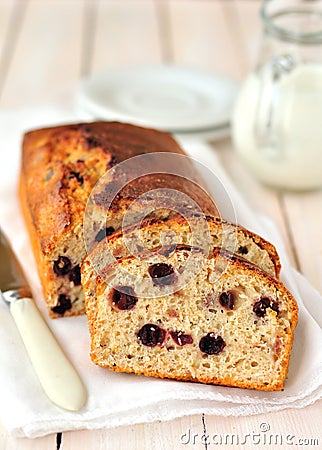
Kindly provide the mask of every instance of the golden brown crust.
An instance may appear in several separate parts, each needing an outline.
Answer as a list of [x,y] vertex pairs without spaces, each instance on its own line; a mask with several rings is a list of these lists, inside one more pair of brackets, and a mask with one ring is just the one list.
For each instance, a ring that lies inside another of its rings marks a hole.
[[[19,183],[19,189],[18,191],[21,209],[24,216],[25,222],[29,236],[31,245],[36,262],[38,267],[42,267],[43,263],[42,252],[40,246],[40,242],[36,231],[34,226],[29,207],[27,202],[25,185],[24,180],[23,174],[21,172]],[[39,275],[41,280],[42,285],[44,288],[44,294],[46,297],[46,293],[45,289],[47,285],[47,280],[44,271],[39,271]]]
[[[91,354],[91,358],[94,363],[100,365],[100,366],[118,373],[134,373],[137,375],[141,375],[165,379],[173,379],[179,381],[187,381],[196,382],[204,384],[209,384],[248,389],[253,390],[258,390],[271,392],[274,391],[279,391],[283,390],[284,386],[283,380],[275,380],[275,382],[268,386],[261,383],[249,383],[244,380],[236,380],[232,381],[229,377],[224,378],[208,377],[204,377],[194,378],[188,375],[186,376],[181,376],[177,374],[173,373],[174,374],[156,372],[152,370],[143,370],[139,372],[135,371],[131,371],[126,367],[123,368],[111,365],[104,365],[100,364],[95,355]],[[286,370],[287,373],[287,367]]]
[[55,242],[71,223],[82,222],[87,199],[93,187],[101,176],[110,168],[127,159],[148,152],[168,152],[184,154],[184,152],[169,134],[125,124],[114,122],[96,122],[81,124],[67,125],[32,131],[25,134],[23,144],[22,170],[26,193],[26,201],[43,250],[50,250]]

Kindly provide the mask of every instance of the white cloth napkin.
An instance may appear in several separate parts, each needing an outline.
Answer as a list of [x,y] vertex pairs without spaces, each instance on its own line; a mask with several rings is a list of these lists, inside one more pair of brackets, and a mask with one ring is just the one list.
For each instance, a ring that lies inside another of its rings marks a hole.
[[[43,392],[34,373],[17,330],[6,305],[0,303],[0,419],[12,435],[34,437],[67,430],[93,429],[160,420],[167,420],[186,415],[200,413],[219,415],[247,415],[279,410],[290,407],[297,408],[304,407],[322,397],[322,298],[303,277],[290,267],[279,234],[269,219],[260,217],[251,210],[232,184],[219,162],[214,150],[200,142],[183,142],[186,151],[193,157],[206,164],[220,180],[213,176],[208,184],[215,190],[217,203],[225,218],[235,220],[272,241],[280,253],[283,265],[282,279],[295,295],[300,307],[299,321],[296,331],[288,378],[284,391],[267,393],[247,390],[165,380],[112,372],[95,366],[89,359],[89,337],[85,317],[65,318],[53,321],[49,319],[44,304],[35,264],[25,228],[20,212],[16,194],[20,159],[20,143],[22,134],[26,129],[79,119],[74,114],[56,110],[42,110],[0,111],[0,224],[9,238],[22,263],[31,284],[36,301],[57,338],[81,375],[88,390],[88,402],[82,410],[76,413],[67,412],[53,405]],[[227,192],[232,202],[233,208],[227,203]]]

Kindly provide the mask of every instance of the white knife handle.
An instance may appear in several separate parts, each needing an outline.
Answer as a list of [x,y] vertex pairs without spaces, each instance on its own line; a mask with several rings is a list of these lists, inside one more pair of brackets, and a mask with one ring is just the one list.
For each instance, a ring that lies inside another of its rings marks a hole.
[[24,298],[15,301],[10,304],[10,310],[21,336],[35,371],[44,390],[49,398],[57,405],[65,409],[73,411],[78,411],[85,403],[87,395],[85,388],[79,376],[59,345],[57,341],[47,325],[40,312],[32,299],[28,298]]

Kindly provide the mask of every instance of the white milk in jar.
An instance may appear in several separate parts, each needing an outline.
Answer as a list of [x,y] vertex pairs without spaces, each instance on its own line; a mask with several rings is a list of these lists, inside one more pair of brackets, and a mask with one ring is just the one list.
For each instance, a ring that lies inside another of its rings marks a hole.
[[235,106],[232,128],[233,139],[236,149],[255,176],[264,183],[276,188],[286,190],[310,190],[322,187],[322,0],[264,0],[260,12],[262,23],[262,37],[258,52],[255,68],[242,87]]
[[274,110],[271,117],[270,130],[272,137],[264,144],[259,141],[256,132],[258,121],[260,96],[265,95],[263,80],[255,72],[249,76],[242,88],[236,103],[233,119],[233,139],[236,150],[242,157],[256,177],[266,184],[283,189],[299,190],[314,189],[322,186],[322,64],[308,63],[297,66],[282,76],[275,93],[268,101]]

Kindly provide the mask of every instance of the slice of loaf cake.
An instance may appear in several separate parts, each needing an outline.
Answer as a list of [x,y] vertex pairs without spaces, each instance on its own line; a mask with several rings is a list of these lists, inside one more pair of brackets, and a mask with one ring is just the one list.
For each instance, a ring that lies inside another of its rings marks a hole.
[[91,357],[94,363],[112,370],[154,376],[270,391],[282,389],[287,374],[294,330],[297,322],[297,305],[293,297],[283,284],[257,267],[223,250],[215,249],[207,258],[200,249],[184,245],[162,247],[157,253],[145,252],[138,255],[125,257],[106,267],[95,278],[95,290],[90,281],[95,276],[89,261],[85,260],[83,267],[85,299],[91,340]]
[[207,253],[211,252],[214,247],[222,247],[254,264],[271,275],[279,278],[281,268],[280,259],[274,246],[270,243],[254,233],[242,227],[216,217],[207,216],[203,218],[193,217],[188,220],[181,217],[163,219],[153,218],[115,232],[106,238],[102,232],[102,238],[88,257],[97,271],[115,259],[134,254],[163,245],[185,244],[202,248]]
[[[104,219],[104,232],[110,233],[121,227],[125,212],[135,200],[151,189],[167,189],[191,198],[205,214],[217,215],[217,210],[213,201],[198,184],[198,175],[192,163],[174,139],[168,133],[115,122],[95,122],[61,126],[31,131],[24,136],[20,185],[20,195],[21,203],[37,263],[45,299],[52,317],[57,317],[81,314],[85,312],[84,298],[81,283],[80,266],[86,254],[83,232],[84,215],[87,203],[94,186],[98,188],[93,197],[95,213],[101,212],[100,219],[92,221],[94,241],[99,238],[102,228],[100,220]],[[139,179],[135,179],[137,165],[130,166],[130,173],[122,169],[122,163],[142,155],[146,155],[152,170]],[[150,217],[165,217],[175,214],[173,210],[160,208],[151,210]],[[174,154],[181,157],[179,176],[171,158]],[[111,205],[107,204],[109,193],[116,187],[120,189]],[[106,172],[110,174],[97,186],[98,181]],[[166,156],[162,159],[156,157],[159,152]],[[141,204],[137,201],[137,208],[134,213],[141,209]]]

